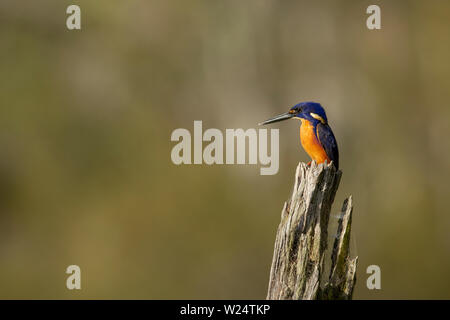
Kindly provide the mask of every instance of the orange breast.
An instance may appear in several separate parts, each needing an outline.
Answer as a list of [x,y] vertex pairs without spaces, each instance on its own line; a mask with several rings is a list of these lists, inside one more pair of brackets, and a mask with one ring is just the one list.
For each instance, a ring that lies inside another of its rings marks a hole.
[[314,128],[308,120],[301,119],[302,123],[300,130],[300,137],[301,143],[304,149],[312,159],[318,163],[322,163],[326,160],[330,163],[330,160],[325,151],[318,140],[315,133]]

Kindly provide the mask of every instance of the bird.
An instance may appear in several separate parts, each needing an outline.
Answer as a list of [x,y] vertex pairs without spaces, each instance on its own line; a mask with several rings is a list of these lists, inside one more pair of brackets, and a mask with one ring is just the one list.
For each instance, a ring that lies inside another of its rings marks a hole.
[[288,112],[279,115],[258,124],[261,125],[265,125],[289,119],[297,119],[301,121],[300,130],[300,139],[302,147],[311,158],[319,164],[327,161],[327,163],[333,163],[337,170],[339,169],[339,154],[337,142],[332,130],[328,123],[327,117],[324,109],[320,103],[308,101],[309,102],[301,102],[290,108]]

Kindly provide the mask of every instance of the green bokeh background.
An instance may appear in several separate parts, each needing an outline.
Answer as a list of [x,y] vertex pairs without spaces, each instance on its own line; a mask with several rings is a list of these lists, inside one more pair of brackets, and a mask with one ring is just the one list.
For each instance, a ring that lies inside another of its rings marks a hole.
[[[0,298],[260,299],[265,298],[274,239],[283,203],[289,196],[297,161],[310,161],[299,145],[297,121],[272,126],[280,129],[280,169],[277,175],[260,177],[258,165],[173,165],[170,158],[172,130],[180,127],[193,131],[193,120],[203,120],[203,128],[249,128],[300,101],[312,100],[322,102],[339,143],[343,176],[332,213],[338,212],[344,198],[351,193],[354,197],[353,252],[359,256],[358,279],[354,299],[450,298],[450,214],[449,210],[450,152],[450,1],[279,1],[275,0],[227,1],[87,1],[0,1]],[[82,11],[82,31],[68,31],[65,26],[67,5],[78,4]],[[67,291],[65,268],[74,263],[82,269],[82,290]],[[382,29],[373,31],[366,29],[366,9],[371,3],[381,6]],[[366,288],[366,267],[379,264],[382,274],[382,289],[371,291]]]

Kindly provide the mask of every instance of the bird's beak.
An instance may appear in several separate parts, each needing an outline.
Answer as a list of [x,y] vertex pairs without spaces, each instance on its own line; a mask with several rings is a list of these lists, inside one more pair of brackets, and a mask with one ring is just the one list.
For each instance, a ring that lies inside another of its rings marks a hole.
[[259,125],[264,125],[281,121],[289,119],[295,116],[295,114],[292,114],[288,112],[274,117],[263,122],[259,123]]

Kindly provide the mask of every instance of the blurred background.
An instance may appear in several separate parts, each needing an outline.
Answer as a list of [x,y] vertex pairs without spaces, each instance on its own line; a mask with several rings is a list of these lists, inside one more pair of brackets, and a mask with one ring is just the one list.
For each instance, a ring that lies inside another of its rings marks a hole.
[[[203,120],[203,128],[255,128],[259,122],[286,110],[297,102],[312,100],[323,104],[339,144],[343,176],[332,212],[338,213],[345,197],[354,195],[353,249],[359,260],[355,299],[450,298],[450,204],[448,183],[450,176],[450,21],[450,1],[278,1],[274,0],[190,1],[27,1],[1,0],[0,13],[0,298],[264,299],[266,295],[273,245],[283,203],[290,195],[297,162],[309,160],[299,143],[297,121],[271,126],[280,129],[280,170],[276,176],[260,176],[260,165],[174,165],[170,159],[172,130],[183,127],[193,132],[193,120]],[[71,3],[81,6],[82,30],[69,32],[66,27],[66,9]],[[65,269],[72,264],[81,266],[82,290],[67,291]],[[375,264],[381,267],[381,290],[366,289],[366,267]],[[380,4],[382,30],[368,30],[366,8],[372,4]]]

